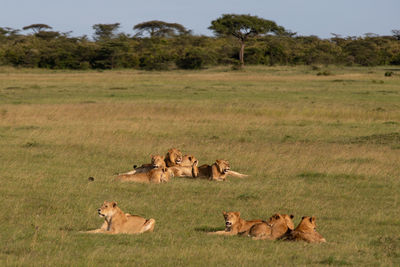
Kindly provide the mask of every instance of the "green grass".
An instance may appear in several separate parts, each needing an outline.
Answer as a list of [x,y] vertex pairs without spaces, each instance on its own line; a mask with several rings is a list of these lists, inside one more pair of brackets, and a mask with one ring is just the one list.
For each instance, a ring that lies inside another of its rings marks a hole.
[[[352,68],[324,67],[317,71],[309,67],[247,67],[242,71],[229,71],[229,67],[196,71],[147,72],[137,71],[122,71],[88,72],[0,69],[0,193],[2,201],[0,247],[0,265],[154,265],[170,266],[267,265],[400,265],[400,171],[399,166],[400,138],[400,76],[384,77],[384,68]],[[177,179],[163,185],[121,184],[114,181],[114,174],[149,161],[151,153],[163,154],[172,146],[197,157],[201,164],[214,162],[218,157],[229,160],[233,170],[249,174],[247,179],[230,178],[227,182],[210,182],[205,180]],[[267,218],[277,212],[294,214],[296,225],[304,215],[317,217],[318,230],[329,242],[318,245],[299,243],[256,241],[241,237],[208,236],[205,232],[222,229],[224,224],[222,215],[224,211],[240,211],[245,219]],[[155,233],[140,235],[86,235],[78,232],[99,227],[102,222],[95,212],[104,200],[117,201],[123,211],[156,219]],[[316,74],[326,70],[331,74],[327,76]],[[87,177],[95,177],[91,183]]]

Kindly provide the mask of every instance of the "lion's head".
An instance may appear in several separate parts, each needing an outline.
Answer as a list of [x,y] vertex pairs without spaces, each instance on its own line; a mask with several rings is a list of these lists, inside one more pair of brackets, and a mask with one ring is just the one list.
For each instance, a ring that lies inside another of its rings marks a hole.
[[286,225],[286,221],[282,214],[277,213],[273,215],[272,215],[266,223],[272,228],[273,227],[279,225]]
[[311,217],[307,216],[303,216],[301,221],[295,230],[307,233],[305,232],[311,232],[309,233],[316,231],[316,226],[317,228],[316,221],[316,217],[314,216]]
[[291,230],[295,229],[294,228],[294,224],[292,220],[294,217],[294,215],[281,214],[283,215],[281,216],[285,219],[287,227]]
[[217,167],[219,172],[223,174],[227,173],[228,171],[229,173],[230,167],[229,162],[225,160],[216,160],[215,164],[216,164]]
[[113,201],[111,202],[104,201],[103,205],[98,209],[98,213],[100,217],[105,217],[109,218],[113,216],[117,211],[117,203]]
[[239,220],[240,216],[240,212],[225,212],[224,210],[223,214],[225,221],[226,231],[230,231],[232,226],[236,224]]
[[183,166],[188,166],[192,167],[194,166],[198,166],[198,162],[197,158],[196,158],[192,155],[185,155],[182,157],[182,161],[180,165]]
[[159,155],[152,155],[151,158],[151,163],[153,168],[160,168],[165,167],[165,164],[164,157]]
[[182,154],[179,150],[175,148],[170,148],[167,153],[165,158],[170,162],[175,165],[180,165],[182,161]]

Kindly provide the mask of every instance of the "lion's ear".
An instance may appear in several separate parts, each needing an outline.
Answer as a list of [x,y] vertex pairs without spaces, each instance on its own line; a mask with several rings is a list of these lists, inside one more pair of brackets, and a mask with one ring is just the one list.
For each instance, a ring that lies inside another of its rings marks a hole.
[[222,212],[224,216],[228,213],[224,211]]
[[191,162],[192,158],[190,155],[188,158]]
[[112,206],[115,207],[117,206],[117,202],[112,202]]
[[313,218],[315,217],[310,217],[309,220],[311,224],[313,222]]
[[290,217],[292,220],[294,217],[294,215],[291,214]]
[[304,216],[300,219],[303,220],[304,220],[305,217],[306,219],[306,216]]
[[317,217],[313,216],[311,218],[311,222],[315,222],[316,218]]
[[240,216],[240,212],[235,212],[235,213],[239,218]]

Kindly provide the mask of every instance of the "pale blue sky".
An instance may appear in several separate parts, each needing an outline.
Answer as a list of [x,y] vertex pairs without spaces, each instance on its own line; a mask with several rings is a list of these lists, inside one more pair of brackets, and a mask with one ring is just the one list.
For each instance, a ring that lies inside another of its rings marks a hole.
[[361,36],[365,33],[375,33],[381,35],[391,35],[391,29],[400,29],[400,0],[263,0],[232,0],[228,1],[222,0],[148,0],[144,1],[132,0],[0,0],[0,27],[10,27],[20,29],[24,26],[36,23],[44,23],[52,26],[54,30],[63,32],[72,31],[73,36],[85,35],[93,36],[92,24],[109,23],[121,22],[121,31],[129,34],[133,33],[132,27],[136,24],[150,20],[162,20],[168,22],[177,22],[192,30],[196,34],[213,35],[207,28],[211,21],[226,13],[247,14],[256,15],[263,18],[273,20],[278,24],[301,35],[317,35],[323,38],[331,37],[330,33],[336,33],[345,36]]

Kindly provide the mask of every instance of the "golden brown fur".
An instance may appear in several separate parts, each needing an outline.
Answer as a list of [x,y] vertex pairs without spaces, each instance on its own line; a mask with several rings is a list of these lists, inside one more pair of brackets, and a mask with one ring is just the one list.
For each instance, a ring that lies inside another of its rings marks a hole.
[[192,177],[194,178],[198,176],[199,172],[197,165],[198,165],[198,160],[193,156],[184,155],[182,162],[185,166],[175,166],[168,168],[168,172],[169,172],[171,177]]
[[137,173],[143,173],[148,172],[153,169],[158,168],[165,168],[166,166],[165,160],[163,156],[157,155],[152,155],[151,158],[151,163],[147,164],[143,164],[142,166],[138,167],[134,166],[134,170],[124,173],[117,174],[120,175],[129,175]]
[[316,218],[315,216],[311,217],[307,216],[304,216],[298,226],[292,231],[287,239],[289,240],[298,241],[305,241],[311,243],[317,243],[326,242],[326,239],[322,237],[323,236],[316,231]]
[[105,221],[100,229],[85,232],[88,233],[98,233],[117,234],[121,233],[128,234],[137,234],[147,232],[153,232],[155,224],[155,219],[150,219],[148,220],[142,217],[136,215],[132,215],[125,213],[118,207],[116,202],[109,202],[105,201],[102,206],[98,209],[98,213],[100,217],[104,217]]
[[211,166],[206,164],[199,167],[199,177],[205,177],[211,180],[218,181],[225,181],[227,176],[230,169],[230,166],[228,161],[224,160],[216,160],[216,162],[212,165]]
[[294,229],[294,225],[292,219],[294,216],[293,215],[281,214],[278,213],[271,216],[268,221],[264,221],[261,223],[255,225],[251,228],[249,232],[249,236],[256,240],[258,239],[262,239],[275,240],[283,237],[287,234]]
[[170,148],[172,149],[169,149],[165,157],[165,162],[167,167],[179,166],[181,164],[182,160],[182,152],[175,148]]
[[130,182],[151,183],[157,183],[168,182],[170,178],[170,174],[167,169],[168,168],[155,168],[157,169],[153,169],[148,172],[130,174],[126,174],[118,175],[117,179],[120,181],[125,182]]
[[225,227],[226,227],[224,231],[209,232],[209,234],[226,235],[230,235],[247,234],[251,227],[256,224],[262,222],[262,220],[255,220],[247,221],[241,218],[240,216],[240,212],[223,212],[223,214],[225,221]]
[[180,164],[178,165],[181,166],[186,166],[190,167],[193,166],[193,165],[196,160],[198,165],[198,160],[192,155],[184,155],[182,158],[182,160]]

